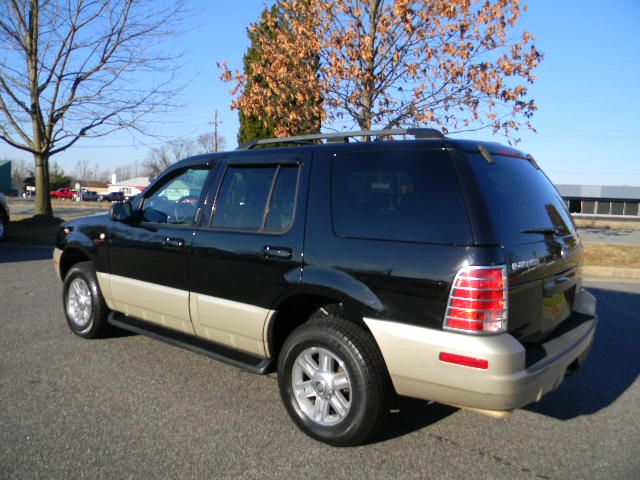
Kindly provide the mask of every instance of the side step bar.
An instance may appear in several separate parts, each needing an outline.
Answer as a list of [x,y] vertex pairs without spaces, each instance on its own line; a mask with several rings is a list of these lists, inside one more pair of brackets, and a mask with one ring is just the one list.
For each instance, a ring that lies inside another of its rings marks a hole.
[[233,349],[222,345],[198,338],[176,331],[115,312],[110,312],[108,319],[108,323],[118,328],[147,336],[193,352],[198,353],[257,374],[269,374],[273,359],[266,359]]

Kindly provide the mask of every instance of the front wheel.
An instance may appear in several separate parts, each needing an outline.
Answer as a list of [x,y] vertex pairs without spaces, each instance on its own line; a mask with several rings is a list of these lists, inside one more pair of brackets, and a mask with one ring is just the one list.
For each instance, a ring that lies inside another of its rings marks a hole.
[[298,427],[311,437],[332,445],[347,446],[361,444],[373,435],[383,424],[389,412],[391,390],[384,361],[371,335],[359,325],[337,316],[328,316],[307,322],[293,332],[286,341],[279,358],[278,367],[278,377],[280,392],[287,411]]
[[109,329],[107,318],[109,311],[101,292],[93,265],[89,262],[81,262],[74,265],[69,271],[65,278],[63,288],[63,303],[66,319],[70,328],[75,334],[85,338],[97,338],[107,333]]

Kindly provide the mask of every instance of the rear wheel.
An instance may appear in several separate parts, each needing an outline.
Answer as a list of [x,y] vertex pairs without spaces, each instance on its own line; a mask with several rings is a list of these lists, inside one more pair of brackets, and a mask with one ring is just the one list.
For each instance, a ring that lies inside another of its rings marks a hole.
[[95,338],[105,335],[109,329],[107,318],[109,312],[101,292],[93,265],[89,262],[81,262],[74,265],[69,271],[65,278],[63,288],[63,302],[66,319],[71,330],[76,334],[85,338]]
[[278,366],[278,378],[281,396],[289,414],[296,424],[308,435],[326,443],[338,446],[357,445],[367,440],[382,426],[388,414],[391,394],[387,371],[381,355],[371,335],[359,325],[334,315],[330,315],[319,319],[311,320],[295,330],[286,341],[280,354]]

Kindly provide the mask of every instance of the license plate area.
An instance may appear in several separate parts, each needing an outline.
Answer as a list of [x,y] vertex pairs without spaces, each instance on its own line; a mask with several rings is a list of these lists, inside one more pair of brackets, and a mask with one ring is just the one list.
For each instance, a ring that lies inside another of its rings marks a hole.
[[572,308],[575,298],[575,291],[576,289],[575,284],[567,287],[565,291],[561,291],[550,296],[546,294],[543,298],[543,316],[541,328],[542,332],[547,333],[554,329],[569,317],[572,312]]

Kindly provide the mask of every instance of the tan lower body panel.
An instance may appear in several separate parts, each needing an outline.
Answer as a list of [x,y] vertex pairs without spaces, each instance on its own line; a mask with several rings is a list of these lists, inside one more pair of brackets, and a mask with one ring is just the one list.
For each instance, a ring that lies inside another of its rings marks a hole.
[[[561,383],[570,364],[589,350],[595,330],[595,321],[585,325],[581,332],[570,331],[565,339],[567,348],[536,369],[525,369],[525,348],[509,334],[475,336],[407,325],[394,322],[364,318],[365,322],[371,331],[382,353],[394,386],[399,394],[467,408],[502,411],[518,408],[538,400],[545,394],[555,389]],[[442,352],[488,360],[488,369],[479,369],[441,361],[438,356]]]
[[196,332],[200,337],[238,349],[263,358],[268,358],[268,353],[265,347],[264,333],[266,324],[272,313],[271,310],[251,305],[197,293],[191,293],[190,300],[191,317]]
[[112,298],[110,286],[110,279],[111,275],[106,273],[100,272],[96,272],[98,283],[103,296],[107,305],[111,309],[113,309],[112,304]]
[[60,281],[62,280],[61,276],[60,267],[60,259],[62,254],[62,250],[58,248],[54,248],[53,253],[53,263],[55,272],[57,277]]
[[[500,394],[500,386],[492,381],[525,369],[525,351],[521,344],[509,335],[504,335],[480,337],[418,327],[394,322],[365,318],[365,322],[371,331],[382,353],[394,386],[398,394],[449,404],[487,408],[481,405],[469,405],[469,394],[485,396],[488,400],[495,394]],[[439,360],[440,351],[479,358],[487,359],[489,364],[487,371],[443,362]]]
[[108,307],[113,310],[169,328],[193,335],[264,358],[269,358],[266,335],[268,324],[273,315],[274,311],[251,305],[187,291],[158,285],[115,275],[97,272],[98,281]]
[[190,318],[189,309],[189,291],[167,287],[120,276],[100,273],[98,277],[103,295],[110,309],[153,323],[189,334],[195,334]]

